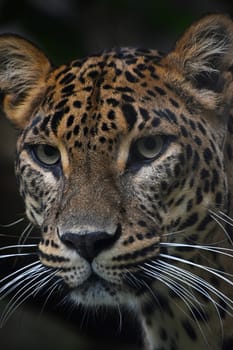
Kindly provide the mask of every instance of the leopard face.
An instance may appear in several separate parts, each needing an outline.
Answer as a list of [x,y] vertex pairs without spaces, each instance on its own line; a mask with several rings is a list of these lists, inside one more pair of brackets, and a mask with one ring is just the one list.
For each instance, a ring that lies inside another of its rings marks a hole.
[[[48,89],[41,106],[19,140],[17,171],[20,181],[20,190],[25,199],[28,217],[37,225],[42,226],[43,238],[39,246],[41,261],[44,265],[61,270],[59,274],[73,290],[72,295],[75,299],[88,299],[92,303],[100,303],[102,298],[112,304],[112,299],[123,300],[130,291],[131,274],[137,276],[143,263],[160,255],[160,243],[167,241],[169,233],[186,230],[179,242],[195,241],[194,235],[206,230],[206,221],[209,216],[208,209],[214,204],[225,205],[225,181],[221,151],[209,142],[211,130],[202,116],[193,115],[182,106],[180,100],[162,80],[163,73],[155,63],[159,59],[155,52],[142,53],[125,50],[119,53],[109,52],[88,59],[82,63],[78,61],[54,71],[48,83]],[[205,181],[201,185],[199,180],[204,174]],[[131,294],[138,293],[134,287]],[[210,223],[208,231],[214,228]],[[191,134],[190,125],[194,128]]]
[[[206,17],[193,25],[178,42],[175,50],[167,55],[161,55],[157,51],[125,48],[107,51],[54,68],[43,53],[22,38],[5,36],[0,39],[0,56],[3,63],[0,73],[0,83],[5,94],[4,107],[7,115],[21,130],[17,145],[16,171],[21,195],[25,201],[27,215],[30,221],[41,228],[41,240],[38,247],[40,263],[50,269],[70,289],[69,296],[74,303],[91,306],[124,304],[137,310],[141,318],[145,334],[145,345],[148,350],[160,345],[169,350],[170,342],[161,336],[165,317],[173,335],[184,332],[183,340],[176,340],[177,349],[203,347],[204,338],[195,331],[197,313],[204,313],[203,319],[212,319],[217,334],[212,349],[220,349],[219,325],[215,322],[219,315],[216,311],[220,302],[225,302],[224,311],[230,313],[232,302],[225,301],[232,296],[229,290],[230,281],[220,277],[220,271],[230,272],[226,254],[230,238],[223,229],[222,219],[230,214],[230,163],[232,151],[231,140],[232,121],[230,113],[232,100],[231,89],[232,78],[233,26],[227,17],[217,15]],[[211,305],[200,311],[200,298],[207,299]],[[153,299],[157,299],[164,308],[163,313]],[[14,66],[20,63],[21,67],[20,77]],[[11,75],[6,73],[8,65],[12,70]],[[172,298],[178,299],[173,305]]]

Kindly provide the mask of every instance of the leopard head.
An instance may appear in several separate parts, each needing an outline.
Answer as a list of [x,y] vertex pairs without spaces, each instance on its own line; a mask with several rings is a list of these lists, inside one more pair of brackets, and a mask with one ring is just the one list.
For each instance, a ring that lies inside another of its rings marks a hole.
[[[53,66],[41,50],[23,38],[11,35],[1,35],[0,40],[0,88],[4,95],[3,108],[6,115],[19,130],[17,146],[16,172],[19,182],[20,192],[25,201],[27,216],[32,223],[41,228],[41,239],[38,248],[40,262],[54,271],[71,290],[71,298],[77,303],[94,304],[131,303],[140,304],[139,300],[148,292],[148,285],[153,286],[162,277],[146,275],[146,265],[179,254],[179,258],[197,261],[199,255],[192,245],[219,239],[218,223],[210,216],[210,211],[219,206],[223,211],[229,209],[230,166],[226,164],[226,157],[233,151],[227,134],[232,100],[233,25],[229,18],[219,15],[210,15],[193,24],[177,43],[175,49],[164,56],[153,50],[131,49],[124,48],[107,51],[57,67]],[[189,244],[189,249],[183,249]]]

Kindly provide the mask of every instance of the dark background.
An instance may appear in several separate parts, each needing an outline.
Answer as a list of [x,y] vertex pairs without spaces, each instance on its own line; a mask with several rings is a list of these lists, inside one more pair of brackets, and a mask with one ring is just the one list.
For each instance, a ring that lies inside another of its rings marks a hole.
[[[233,15],[233,5],[231,1],[187,0],[108,0],[86,0],[82,1],[68,0],[0,0],[0,33],[7,32],[13,32],[25,36],[38,44],[47,54],[55,64],[64,63],[74,58],[85,56],[90,53],[115,46],[135,46],[155,48],[164,51],[170,50],[179,36],[192,21],[209,12],[221,12]],[[137,349],[138,339],[135,334],[135,327],[126,315],[123,324],[125,331],[119,332],[119,314],[114,311],[110,315],[97,313],[94,318],[80,309],[72,312],[68,306],[61,308],[57,307],[57,301],[51,298],[43,312],[41,310],[45,297],[41,296],[26,303],[14,314],[0,331],[0,349],[46,349],[86,350],[93,349]],[[23,216],[24,211],[23,204],[18,194],[14,177],[13,164],[15,144],[15,132],[1,114],[0,119],[0,224],[10,223]],[[17,243],[17,238],[27,224],[25,222],[14,227],[6,228],[0,226],[0,247],[10,243]],[[15,262],[9,259],[0,262],[0,277],[7,273],[15,267]],[[7,301],[0,300],[0,313]]]

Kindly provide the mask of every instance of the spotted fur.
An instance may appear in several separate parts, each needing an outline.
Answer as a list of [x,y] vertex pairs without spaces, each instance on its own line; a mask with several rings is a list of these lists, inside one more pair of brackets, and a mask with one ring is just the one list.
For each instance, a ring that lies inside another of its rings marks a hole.
[[231,114],[232,99],[233,25],[228,16],[208,15],[195,23],[187,30],[170,53],[163,55],[154,50],[119,48],[73,61],[66,65],[54,67],[40,50],[23,38],[7,35],[0,36],[0,86],[5,95],[3,103],[6,115],[20,130],[17,146],[16,172],[21,194],[25,200],[27,216],[31,222],[41,228],[42,236],[39,246],[39,257],[42,264],[52,270],[70,289],[69,297],[74,304],[119,306],[123,304],[134,310],[140,321],[145,350],[225,349],[233,339],[232,320],[233,305],[231,216],[232,158],[233,118]]

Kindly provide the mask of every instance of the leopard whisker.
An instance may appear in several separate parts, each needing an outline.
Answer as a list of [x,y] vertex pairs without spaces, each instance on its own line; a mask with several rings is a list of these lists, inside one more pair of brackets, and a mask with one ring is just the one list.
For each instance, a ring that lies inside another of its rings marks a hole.
[[[203,250],[207,251],[212,252],[233,258],[233,249],[222,247],[216,247],[209,245],[190,244],[180,243],[161,242],[160,244],[161,246],[172,247],[181,247],[194,249]],[[232,254],[228,253],[231,252]]]
[[[190,272],[191,271],[187,272],[183,269],[181,269],[182,273],[187,275],[186,276],[190,279],[195,280],[199,285],[204,286],[210,291],[227,304],[232,311],[233,311],[233,300],[232,300],[223,293],[210,284],[200,277]],[[178,257],[172,256],[170,256],[166,254],[160,254],[160,257],[167,259],[169,259],[186,264],[191,266],[196,267],[214,275],[232,286],[233,286],[233,282],[228,279],[220,274],[221,271],[192,262]],[[226,309],[225,309],[220,305],[218,304],[219,307],[224,309],[231,317],[233,314]],[[207,297],[209,297],[209,295],[207,292]],[[195,289],[195,286],[192,287]],[[167,265],[170,266],[170,264]]]
[[117,302],[117,307],[119,318],[119,324],[118,329],[119,327],[119,333],[121,333],[122,329],[122,320],[123,322],[122,313],[120,307],[120,306]]
[[[218,307],[221,308],[223,307],[214,301],[211,297],[208,292],[201,287],[201,283],[198,276],[196,276],[195,281],[191,280],[190,279],[189,273],[182,269],[171,265],[162,261],[156,261],[152,261],[153,265],[148,263],[144,264],[148,267],[142,267],[145,272],[149,275],[157,279],[164,284],[182,299],[191,313],[192,317],[185,312],[178,304],[174,302],[177,306],[189,319],[193,318],[198,326],[207,345],[209,346],[205,333],[204,333],[195,313],[194,314],[194,309],[199,315],[205,323],[209,330],[208,322],[205,317],[205,313],[204,306],[195,296],[190,290],[195,290],[209,299],[213,304],[217,313],[219,319],[220,327],[223,334],[223,326]],[[188,289],[183,286],[187,284]],[[178,282],[174,282],[175,278]]]
[[37,247],[37,244],[17,244],[15,245],[10,245],[1,247],[0,250],[1,251],[15,249],[17,248],[18,253],[14,253],[10,254],[0,255],[0,259],[14,257],[24,256],[31,255],[37,255],[37,252],[23,253],[21,253],[22,249],[31,248],[29,249]]
[[[40,278],[41,274],[42,273],[38,273],[37,272],[36,277],[32,278],[32,276],[30,276],[30,281],[22,286],[18,291],[10,300],[6,306],[1,316],[0,321],[0,328],[4,324],[8,314],[9,314],[14,307],[17,303],[24,295],[30,291],[33,286],[34,289],[34,283],[36,279]],[[27,280],[28,280],[28,278],[24,279]]]
[[131,284],[137,288],[141,288],[142,284],[142,280],[141,282],[129,269],[126,269],[126,273],[122,274],[122,278],[126,280]]
[[[166,271],[163,266],[159,264],[159,263],[154,266],[148,263],[144,264],[148,267],[143,266],[142,269],[149,275],[156,278],[159,278],[160,282],[164,283],[164,280],[170,280],[169,288],[174,291],[174,293],[180,296],[179,292],[180,293],[181,293],[187,297],[190,301],[194,301],[199,305],[197,306],[202,307],[202,305],[197,299],[192,292],[186,289],[182,286],[174,281],[174,279],[170,279],[171,276],[173,278],[174,276]],[[179,278],[180,282],[184,282],[183,278]],[[176,287],[175,289],[170,286],[174,284]],[[170,276],[170,277],[167,276],[166,275],[166,274]],[[178,280],[177,276],[176,277]]]
[[126,274],[122,275],[123,279],[130,285],[131,285],[137,289],[138,287],[137,283],[136,283],[132,277],[133,276],[129,276],[128,271]]
[[233,226],[233,217],[232,219],[229,215],[222,211],[219,211],[219,214],[223,215],[222,216],[230,226]]
[[[223,328],[222,320],[220,316],[218,307],[221,307],[210,295],[208,292],[206,296],[206,292],[202,287],[200,290],[200,285],[196,286],[196,282],[197,284],[196,277],[194,282],[189,278],[189,274],[184,270],[175,266],[171,266],[171,265],[163,261],[159,261],[158,264],[163,274],[168,274],[172,280],[176,279],[179,283],[178,285],[180,288],[180,281],[182,284],[182,290],[188,294],[188,299],[190,303],[194,309],[190,308],[189,309],[191,313],[193,318],[198,326],[207,345],[208,345],[206,334],[204,333],[195,313],[194,308],[196,312],[205,324],[211,333],[211,328],[210,328],[207,320],[205,314],[205,307],[204,309],[205,304],[201,303],[191,291],[195,289],[198,293],[202,292],[201,294],[209,299],[212,303],[217,313],[219,321],[220,327],[222,330]],[[189,290],[183,286],[186,285],[189,289]],[[199,277],[194,275],[195,278],[196,276],[198,281]],[[192,302],[195,301],[195,304]]]
[[184,233],[185,235],[185,230],[183,229],[184,230],[180,230],[169,232],[162,235],[165,237],[166,237],[170,236]]
[[[18,239],[18,235],[6,234],[1,234],[0,232],[0,237],[16,238]],[[30,240],[28,239],[33,240],[38,240],[42,237],[37,236],[39,237],[34,236],[32,237],[27,237],[27,240]]]
[[25,218],[22,218],[18,219],[15,221],[11,223],[7,224],[0,224],[0,227],[7,228],[12,227],[16,225],[25,220]]
[[33,262],[25,266],[24,266],[13,272],[9,275],[5,276],[4,278],[0,279],[0,284],[4,282],[14,276],[29,268],[29,271],[33,266],[33,268],[37,267],[34,265],[40,265],[42,264],[38,261],[34,262]]
[[[213,287],[213,286],[205,281],[204,282],[206,289],[203,289],[203,279],[196,275],[177,266],[171,265],[167,262],[158,260],[158,264],[163,266],[163,273],[168,273],[169,270],[170,272],[171,277],[179,280],[183,283],[184,283],[190,288],[195,290],[200,294],[209,299],[212,303],[215,309],[218,316],[220,326],[222,335],[223,337],[223,325],[219,310],[220,309],[221,309],[225,311],[227,310],[221,305],[213,299],[207,290],[211,292]],[[193,296],[198,304],[199,308],[200,306],[203,313],[204,309],[201,304],[196,298],[194,294]],[[182,279],[179,277],[178,276],[182,276]],[[208,324],[206,321],[206,325],[208,326]],[[232,314],[228,312],[230,315]]]
[[[195,308],[195,310],[206,324],[208,328],[209,328],[208,324],[206,320],[204,320],[204,316],[202,315],[200,310],[196,307],[198,306],[203,312],[203,307],[200,303],[190,291],[186,288],[175,281],[173,279],[173,275],[171,274],[167,274],[171,277],[166,276],[165,278],[164,275],[164,271],[160,274],[170,283],[170,287],[168,283],[167,285],[168,287],[173,290],[173,292],[177,294],[178,297],[182,299],[190,313],[191,314],[187,314],[184,309],[182,309],[180,305],[174,301],[176,305],[190,320],[194,320],[196,323],[204,339],[206,344],[208,345],[208,341],[206,335],[203,330],[199,321],[194,311]],[[182,282],[183,282],[181,278],[180,280]]]
[[[173,256],[166,254],[161,253],[160,256],[166,259],[169,259],[177,261],[191,266],[196,267],[203,270],[208,272],[211,273],[219,278],[220,278],[231,285],[233,285],[233,282],[221,275],[221,274],[225,273],[224,272],[217,269],[212,268],[212,267],[201,265],[185,259],[179,257]],[[230,276],[232,276],[231,274]]]
[[[44,274],[48,272],[46,267],[42,271],[37,273],[35,277],[31,279],[28,283],[24,284],[22,288],[15,294],[5,308],[1,316],[0,323],[0,327],[2,327],[19,306],[32,295],[33,295],[34,291],[35,288],[44,281],[45,278],[47,279],[47,276],[42,279],[41,281],[41,278]],[[35,282],[35,281],[39,279],[39,281]]]
[[49,292],[43,304],[41,309],[40,314],[42,314],[45,308],[46,304],[47,304],[49,299],[53,293],[57,288],[61,282],[60,278],[59,280],[57,280],[49,287],[47,291]]
[[[91,313],[91,310],[88,308],[84,308],[80,303],[80,307],[82,311],[82,315],[80,325],[80,329],[85,329],[87,327],[90,313]],[[67,296],[62,299],[62,301],[58,304],[66,305],[67,309],[67,312],[69,309],[69,314],[70,316],[75,308],[74,304],[69,303],[68,297]]]
[[[189,288],[197,290],[198,292],[202,291],[203,293],[202,295],[206,297],[206,290],[201,287],[201,289],[199,289],[199,285],[198,284],[198,289],[196,289],[196,283],[201,284],[202,281],[200,277],[192,273],[191,274],[191,275],[185,270],[179,267],[171,265],[170,264],[163,261],[158,260],[158,266],[162,269],[164,274],[168,274],[170,276],[187,285]],[[203,306],[204,304],[199,301],[192,292],[191,294],[191,298],[195,300],[199,307],[201,307],[204,311]],[[212,302],[214,301],[208,294],[208,298],[210,297]]]
[[[30,268],[22,273],[21,273],[10,281],[3,285],[0,289],[0,300],[3,299],[19,286],[39,272],[43,269],[43,267],[40,263],[36,263],[39,264]],[[5,278],[0,282],[2,283],[4,279],[7,279]]]
[[224,212],[220,210],[220,211],[217,213],[222,215],[219,215],[225,223],[230,224],[228,225],[233,226],[233,219],[228,215]]
[[232,224],[231,224],[221,216],[214,212],[213,210],[209,209],[208,211],[211,213],[210,216],[219,226],[223,231],[225,234],[231,245],[233,245],[233,242],[229,234],[224,226],[219,220],[222,220],[223,222],[228,224],[232,226]]
[[182,299],[185,304],[190,312],[190,314],[186,314],[188,313],[183,309],[174,301],[174,302],[177,306],[190,320],[194,319],[207,345],[208,345],[208,341],[199,321],[198,320],[192,308],[195,308],[200,315],[200,310],[196,309],[196,305],[194,304],[194,300],[198,305],[200,308],[200,302],[196,299],[194,295],[183,286],[179,284],[173,279],[173,275],[167,276],[163,273],[163,269],[159,269],[155,270],[153,268],[153,273],[150,269],[144,268],[142,269],[151,276],[152,272],[152,276],[156,277],[162,284],[164,284],[171,290],[181,299]]
[[33,248],[37,247],[37,244],[19,244],[15,245],[12,245],[8,246],[0,247],[0,251],[9,249],[18,248]]
[[[167,248],[172,247],[170,248],[176,247],[180,247],[196,249],[201,250],[207,251],[218,254],[218,255],[221,254],[228,257],[233,258],[233,249],[221,247],[215,247],[207,245],[196,245],[181,243],[173,243],[163,242],[162,241],[161,246],[166,246]],[[221,274],[233,278],[233,274],[223,271],[221,271]],[[219,270],[209,267],[209,268],[218,273],[219,272],[220,272]],[[231,254],[227,252],[232,252],[232,254]]]
[[147,283],[143,280],[140,282],[145,286],[152,296],[155,301],[156,301],[157,305],[159,305],[160,308],[161,306],[155,292],[153,290],[148,283]]
[[44,278],[42,282],[38,284],[37,288],[33,294],[33,296],[35,296],[39,293],[37,292],[40,292],[46,284],[48,284],[59,271],[59,269],[55,269],[57,270],[51,272],[49,275]]
[[22,253],[10,254],[2,255],[1,254],[0,259],[12,258],[25,256],[29,256],[38,255],[38,253],[34,253],[35,252],[31,253]]
[[34,227],[30,222],[23,231],[20,236],[18,240],[18,244],[26,244],[24,243],[28,240],[27,239],[31,233]]

